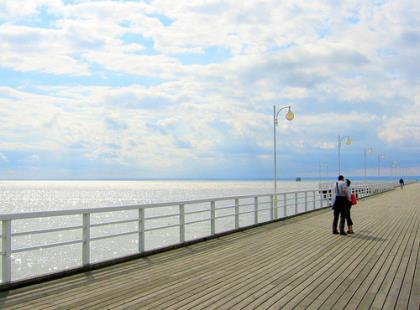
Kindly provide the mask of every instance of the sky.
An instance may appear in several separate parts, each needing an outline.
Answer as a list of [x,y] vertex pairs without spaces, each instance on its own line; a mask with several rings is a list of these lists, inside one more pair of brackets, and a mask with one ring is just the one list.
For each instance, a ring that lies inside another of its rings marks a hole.
[[290,105],[296,117],[290,123],[284,117],[288,109],[280,111],[277,132],[278,177],[336,176],[338,168],[338,137],[351,136],[352,145],[343,144],[341,150],[341,172],[345,175],[364,176],[364,151],[369,147],[374,151],[366,156],[367,175],[382,175],[420,175],[420,3],[412,0],[339,1],[335,0],[304,1],[300,0],[176,0],[112,1],[90,0],[0,0],[0,179],[27,179],[200,178],[271,178],[273,174],[273,106],[280,108]]

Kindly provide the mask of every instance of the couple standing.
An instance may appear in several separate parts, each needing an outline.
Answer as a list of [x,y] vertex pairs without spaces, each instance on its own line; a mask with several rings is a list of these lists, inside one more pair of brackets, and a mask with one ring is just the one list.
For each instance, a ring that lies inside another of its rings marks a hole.
[[[333,207],[333,213],[334,215],[332,229],[333,234],[338,234],[342,235],[353,234],[353,228],[352,230],[353,223],[351,219],[350,213],[351,203],[351,190],[350,185],[351,183],[349,179],[344,180],[344,178],[341,174],[338,178],[338,181],[335,186],[335,192],[336,196],[335,201]],[[347,230],[347,234],[344,229],[345,225],[345,220],[347,220],[348,232]],[[338,221],[340,217],[339,232],[337,229]]]

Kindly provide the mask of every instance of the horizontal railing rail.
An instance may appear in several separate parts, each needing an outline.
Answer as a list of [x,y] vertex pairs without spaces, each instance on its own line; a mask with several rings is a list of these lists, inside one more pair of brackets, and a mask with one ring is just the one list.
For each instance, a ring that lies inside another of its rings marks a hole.
[[[92,248],[93,242],[104,241],[114,238],[131,236],[130,240],[134,240],[138,247],[130,255],[138,254],[175,245],[181,245],[188,242],[264,223],[331,206],[334,199],[334,191],[329,188],[252,195],[236,196],[172,202],[86,209],[61,210],[5,214],[0,214],[0,220],[2,225],[1,234],[1,250],[0,254],[2,258],[1,275],[2,285],[16,281],[33,277],[33,275],[20,275],[17,263],[13,261],[17,254],[40,251],[53,248],[79,245],[78,251],[79,263],[65,267],[60,270],[52,269],[42,270],[36,275],[45,275],[64,270],[88,266],[96,262],[114,259],[105,258],[93,260],[92,255],[99,251]],[[379,184],[354,185],[353,190],[361,198],[393,189],[396,185],[392,183],[383,183]],[[58,218],[62,219],[58,223],[59,227],[38,227],[34,229],[21,231],[19,221]],[[153,237],[154,232],[176,229],[175,233],[169,233],[164,236],[175,239],[159,246],[160,237]],[[37,243],[32,240],[46,235],[66,240],[51,241],[42,239]],[[114,213],[128,212],[130,214],[123,214],[123,218],[114,217]],[[72,232],[74,236],[64,239],[64,233]],[[105,214],[108,216],[95,218],[98,214]],[[111,242],[99,249],[111,247]],[[105,231],[110,227],[115,227],[114,231]]]

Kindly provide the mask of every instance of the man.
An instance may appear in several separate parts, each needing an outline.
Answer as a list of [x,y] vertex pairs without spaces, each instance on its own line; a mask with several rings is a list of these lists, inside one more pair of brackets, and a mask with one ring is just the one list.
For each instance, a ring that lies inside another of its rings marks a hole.
[[[341,175],[338,177],[338,181],[335,186],[335,192],[336,196],[335,201],[333,207],[333,219],[332,230],[333,234],[347,235],[344,229],[345,223],[345,217],[346,207],[348,203],[347,194],[347,187],[344,181],[344,177],[345,176]],[[339,230],[338,232],[337,228],[338,220],[340,217]]]

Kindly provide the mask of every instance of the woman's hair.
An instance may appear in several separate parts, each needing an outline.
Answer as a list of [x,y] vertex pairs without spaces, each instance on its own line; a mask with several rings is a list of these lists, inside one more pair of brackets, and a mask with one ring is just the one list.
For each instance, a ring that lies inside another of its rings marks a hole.
[[346,185],[349,186],[350,186],[351,182],[349,179],[346,179]]

